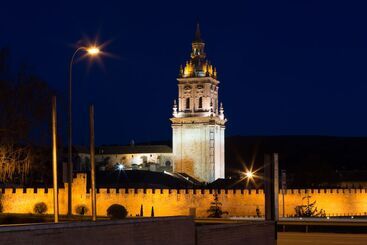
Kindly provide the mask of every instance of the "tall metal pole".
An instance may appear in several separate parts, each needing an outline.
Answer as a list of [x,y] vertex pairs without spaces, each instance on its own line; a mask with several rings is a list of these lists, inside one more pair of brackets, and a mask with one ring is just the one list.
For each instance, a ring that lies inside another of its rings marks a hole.
[[265,220],[269,221],[273,221],[275,226],[275,239],[277,239],[277,231],[278,209],[278,195],[279,191],[278,162],[278,156],[277,152],[272,154],[264,154],[264,181],[265,203]]
[[59,218],[58,195],[58,191],[57,172],[57,123],[56,102],[56,96],[53,96],[52,99],[52,153],[53,173],[53,193],[54,201],[53,199],[54,209],[54,222],[58,224]]
[[281,172],[281,176],[282,180],[281,179],[282,187],[282,198],[283,214],[283,219],[285,216],[285,199],[284,199],[286,188],[286,170],[282,170]]
[[72,69],[74,61],[74,59],[79,50],[85,50],[85,47],[78,47],[73,54],[69,64],[69,95],[68,116],[68,147],[68,164],[67,169],[68,191],[68,211],[67,213],[69,217],[72,215],[72,186],[73,174],[72,153]]
[[90,105],[89,111],[90,131],[90,148],[91,168],[91,189],[92,209],[92,220],[96,222],[96,200],[95,181],[95,143],[94,124],[94,106]]

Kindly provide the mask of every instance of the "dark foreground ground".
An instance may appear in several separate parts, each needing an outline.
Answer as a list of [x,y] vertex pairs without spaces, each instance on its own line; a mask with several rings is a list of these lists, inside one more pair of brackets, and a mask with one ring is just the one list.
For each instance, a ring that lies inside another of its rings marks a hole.
[[287,232],[279,232],[278,235],[278,239],[277,244],[280,245],[296,245],[294,244],[301,245],[305,244],[312,245],[331,245],[335,244],[344,245],[344,244],[349,245],[363,245],[367,244],[367,234],[347,234],[325,233],[309,233]]
[[182,245],[210,245],[237,244],[256,245],[260,244],[267,245],[275,245],[275,227],[273,222],[261,221],[244,221],[240,223],[228,223],[216,224],[218,223],[196,225],[192,217],[179,216],[175,217],[170,217],[144,218],[116,220],[100,220],[96,222],[87,221],[81,222],[61,222],[57,224],[51,223],[47,223],[20,225],[8,225],[0,226],[0,245],[27,245],[31,244],[44,245],[75,245],[87,244],[90,245],[103,245],[107,244],[111,245],[130,244],[159,245],[167,244]]

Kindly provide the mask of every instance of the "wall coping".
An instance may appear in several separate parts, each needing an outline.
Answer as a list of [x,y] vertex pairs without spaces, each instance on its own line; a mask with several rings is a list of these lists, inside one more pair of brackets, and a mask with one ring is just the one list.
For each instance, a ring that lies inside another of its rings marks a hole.
[[[207,194],[205,193],[214,194],[215,192],[219,195],[226,194],[264,194],[264,189],[235,189],[231,188],[225,189],[203,188],[97,188],[97,194],[104,192],[100,194],[139,194],[141,193],[146,194],[147,192],[154,193],[162,194],[166,193],[170,194],[174,193],[175,194]],[[322,188],[320,189],[286,189],[285,194],[300,194],[311,193],[309,194],[318,193],[342,193],[347,192],[352,193],[363,192],[367,193],[367,188]],[[34,194],[40,192],[43,194],[52,194],[53,188],[25,188],[19,187],[17,188],[0,188],[0,194]],[[58,191],[64,191],[66,188],[59,188]],[[86,193],[89,194],[91,190],[87,190]],[[281,194],[281,189],[279,189],[279,194]],[[230,191],[232,193],[227,193]]]
[[187,216],[171,216],[169,217],[143,218],[129,218],[122,220],[107,220],[93,222],[93,221],[74,222],[70,221],[71,222],[49,223],[26,224],[18,225],[0,226],[0,234],[4,232],[31,231],[37,230],[60,229],[66,229],[87,227],[106,226],[123,225],[127,224],[144,223],[152,223],[172,221],[188,221],[194,223],[193,217]]

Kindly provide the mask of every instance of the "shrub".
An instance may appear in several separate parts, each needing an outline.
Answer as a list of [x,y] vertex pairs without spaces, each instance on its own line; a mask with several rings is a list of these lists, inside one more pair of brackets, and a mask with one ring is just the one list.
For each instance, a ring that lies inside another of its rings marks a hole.
[[207,211],[209,213],[208,217],[211,218],[222,218],[223,213],[228,215],[228,212],[226,211],[222,211],[222,204],[219,200],[218,198],[218,194],[216,193],[215,192],[213,196],[215,201],[211,202],[211,205]]
[[34,207],[34,212],[37,214],[43,214],[47,212],[47,205],[43,202],[38,202],[40,203],[36,203]]
[[80,215],[85,215],[88,211],[88,209],[86,205],[78,205],[75,210],[76,210],[76,213]]
[[112,204],[107,210],[107,215],[113,219],[122,219],[126,217],[128,213],[125,207],[121,205],[117,204]]

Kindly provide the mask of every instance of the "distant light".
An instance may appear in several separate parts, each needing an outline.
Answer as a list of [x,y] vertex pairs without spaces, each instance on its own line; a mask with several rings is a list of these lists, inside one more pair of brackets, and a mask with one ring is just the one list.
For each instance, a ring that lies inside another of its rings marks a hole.
[[118,168],[116,169],[120,171],[124,169],[124,165],[123,164],[119,164],[115,167]]
[[250,179],[252,179],[254,176],[253,172],[249,171],[247,171],[246,173],[245,171],[245,176]]
[[100,51],[100,49],[98,47],[94,46],[88,48],[86,49],[88,53],[88,54],[93,56],[98,55],[98,54]]

